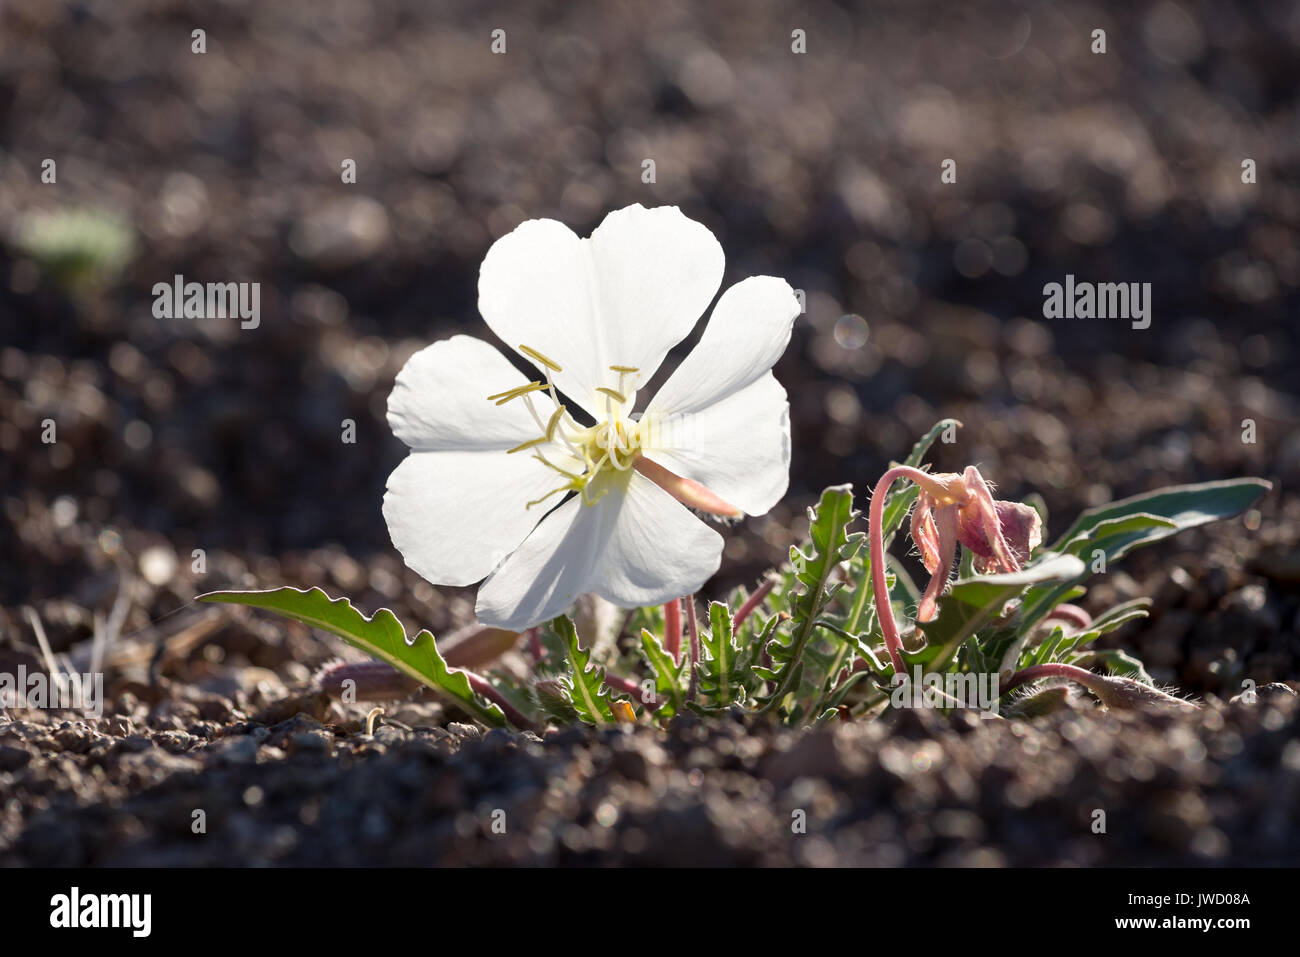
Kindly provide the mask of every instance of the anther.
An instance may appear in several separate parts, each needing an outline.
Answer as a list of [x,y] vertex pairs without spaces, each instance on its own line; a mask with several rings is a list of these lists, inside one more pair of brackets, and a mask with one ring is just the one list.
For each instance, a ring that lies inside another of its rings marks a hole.
[[615,390],[605,387],[598,387],[594,390],[613,398],[619,402],[624,404],[627,402],[627,398],[621,393]]
[[547,368],[555,372],[563,371],[562,367],[549,358],[538,351],[531,348],[521,343],[518,348],[528,356]]
[[502,405],[514,399],[535,391],[546,389],[548,387],[543,383],[533,381],[524,386],[521,386],[514,389],[488,396],[488,400],[493,401],[498,405]]

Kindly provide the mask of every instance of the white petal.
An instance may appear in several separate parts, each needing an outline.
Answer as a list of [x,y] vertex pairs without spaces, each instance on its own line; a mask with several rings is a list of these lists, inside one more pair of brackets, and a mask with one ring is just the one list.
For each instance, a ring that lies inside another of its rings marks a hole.
[[725,263],[721,247],[706,227],[685,217],[676,207],[646,208],[636,205],[609,214],[588,240],[580,239],[562,224],[552,220],[529,220],[493,244],[481,267],[478,308],[491,328],[512,349],[524,345],[540,352],[562,368],[553,379],[562,392],[599,417],[607,400],[594,389],[618,387],[618,374],[609,370],[612,365],[635,367],[640,371],[624,379],[624,393],[629,395],[650,379],[669,349],[687,335],[717,291]]
[[[398,374],[388,401],[388,420],[393,433],[414,450],[508,449],[542,433],[520,399],[498,406],[486,397],[526,384],[528,380],[494,347],[481,339],[460,335],[434,343],[413,355]],[[548,399],[541,400],[548,412],[552,406]]]
[[434,584],[468,585],[482,579],[523,541],[556,498],[528,510],[527,501],[540,498],[564,480],[523,452],[510,455],[502,451],[469,451],[423,452],[413,451],[389,477],[382,508],[393,543],[409,567]]
[[688,218],[676,207],[645,208],[638,204],[610,213],[593,233],[590,240],[596,271],[600,315],[606,324],[606,356],[608,363],[639,368],[624,381],[628,391],[634,392],[650,380],[669,350],[689,334],[718,291],[726,261],[721,247],[707,227]]
[[647,413],[678,414],[697,412],[740,391],[766,373],[780,357],[788,344],[794,319],[799,313],[798,301],[788,283],[775,277],[760,276],[747,279],[729,288],[717,302],[702,338],[647,406]]
[[587,244],[560,222],[542,219],[526,221],[493,244],[482,263],[479,281],[479,309],[488,326],[513,350],[525,345],[543,354],[563,368],[554,374],[554,382],[561,391],[593,413],[603,408],[603,398],[598,402],[594,387],[607,384],[608,372],[601,347],[601,329],[597,318],[593,265]]
[[591,592],[623,608],[661,603],[697,591],[719,567],[723,539],[651,481],[632,472],[625,495],[615,490],[588,507],[577,496],[550,514],[479,589],[476,612],[481,623],[519,631],[563,613],[581,594]]
[[697,412],[690,412],[671,418],[666,427],[653,431],[659,446],[646,450],[646,457],[679,475],[696,481],[751,516],[764,514],[783,497],[788,487],[791,452],[789,413],[786,391],[769,371],[758,380]]

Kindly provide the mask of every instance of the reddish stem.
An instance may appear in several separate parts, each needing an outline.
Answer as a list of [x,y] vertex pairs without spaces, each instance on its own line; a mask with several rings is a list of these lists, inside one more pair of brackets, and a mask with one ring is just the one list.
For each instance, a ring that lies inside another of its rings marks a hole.
[[[535,728],[535,724],[516,708],[494,687],[484,677],[473,672],[461,670],[468,680],[473,691],[498,705],[508,720],[522,731]],[[461,669],[450,669],[454,671]]]
[[659,704],[656,696],[652,696],[647,700],[643,700],[641,686],[635,680],[611,673],[607,671],[605,677],[605,682],[611,689],[631,695],[634,699],[642,704],[649,710],[657,710]]
[[1105,690],[1105,677],[1077,666],[1058,662],[1052,662],[1027,667],[1016,672],[998,687],[999,692],[1004,693],[1026,683],[1045,678],[1057,677],[1073,680],[1102,697]]
[[370,660],[366,661],[338,661],[325,666],[316,674],[315,683],[319,688],[334,697],[339,698],[343,696],[345,682],[351,681],[356,700],[384,700],[404,697],[412,693],[421,684],[383,661]]
[[906,466],[895,466],[886,471],[877,484],[872,495],[869,514],[869,542],[873,592],[877,614],[890,658],[896,673],[905,674],[905,666],[902,656],[902,645],[888,592],[883,539],[883,510],[888,493],[894,481],[901,478],[916,482],[924,487],[933,481],[931,476],[917,469]]
[[697,670],[700,654],[698,627],[695,604],[695,596],[691,595],[685,599],[687,611],[687,620],[689,640],[689,647],[691,658],[691,673],[689,689],[689,698],[693,700],[695,696],[697,677]]
[[675,599],[664,604],[665,628],[665,633],[664,637],[665,649],[672,657],[675,663],[680,663],[680,653],[682,632],[681,619],[681,599]]
[[762,603],[774,588],[777,582],[777,577],[768,577],[763,581],[738,609],[733,621],[733,628],[738,630],[742,624]]
[[1101,675],[1076,666],[1058,662],[1053,662],[1027,667],[1015,673],[999,689],[999,694],[1023,684],[1042,678],[1063,678],[1076,681],[1087,689],[1110,709],[1129,709],[1153,706],[1171,708],[1192,712],[1199,710],[1199,706],[1193,702],[1177,697],[1128,677],[1113,675]]
[[1092,624],[1092,617],[1081,607],[1066,602],[1056,606],[1045,616],[1045,620],[1057,619],[1074,626],[1077,631],[1085,629]]

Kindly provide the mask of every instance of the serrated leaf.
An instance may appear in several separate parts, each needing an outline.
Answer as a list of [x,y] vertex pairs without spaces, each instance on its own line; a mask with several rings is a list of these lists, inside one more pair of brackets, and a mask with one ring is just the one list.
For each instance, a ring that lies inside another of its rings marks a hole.
[[386,607],[367,618],[345,598],[332,599],[320,588],[302,589],[286,587],[260,591],[220,591],[198,596],[197,601],[243,605],[273,612],[335,635],[352,645],[380,659],[438,692],[487,725],[499,728],[507,723],[500,707],[475,695],[464,671],[448,668],[438,649],[433,635],[425,629],[408,640],[404,627]]
[[802,657],[808,642],[817,626],[817,620],[826,603],[833,571],[839,564],[852,558],[862,546],[865,536],[860,532],[849,534],[846,527],[859,515],[852,507],[852,485],[825,488],[815,509],[811,509],[808,550],[794,550],[797,559],[792,563],[803,592],[793,600],[791,634],[786,641],[774,640],[767,648],[773,662],[776,688],[763,699],[762,712],[777,707],[792,690],[796,689],[803,673]]
[[711,706],[722,708],[728,707],[736,698],[738,692],[743,692],[741,650],[735,641],[731,615],[726,605],[714,601],[709,608],[710,628],[700,635],[702,655],[697,665],[698,691],[709,696]]
[[562,615],[550,621],[550,627],[564,640],[572,667],[572,671],[561,677],[560,681],[568,694],[570,702],[583,721],[598,726],[615,723],[610,694],[604,683],[605,669],[591,664],[591,654],[581,648],[575,626],[568,617]]
[[667,719],[680,712],[683,706],[685,695],[683,685],[688,659],[684,656],[682,664],[676,663],[663,647],[658,637],[644,628],[641,632],[641,643],[646,662],[656,678],[656,697],[662,704],[656,713],[658,718]]

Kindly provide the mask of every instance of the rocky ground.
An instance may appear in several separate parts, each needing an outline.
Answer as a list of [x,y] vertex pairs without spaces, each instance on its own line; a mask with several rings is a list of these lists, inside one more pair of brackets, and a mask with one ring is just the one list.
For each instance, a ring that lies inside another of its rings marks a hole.
[[[28,712],[0,716],[0,864],[613,862],[678,863],[1287,863],[1296,860],[1296,704],[1281,690],[1228,706],[1241,687],[1300,678],[1300,432],[1296,423],[1300,237],[1295,68],[1300,20],[1287,4],[977,4],[936,15],[909,3],[757,9],[751,4],[391,3],[9,2],[0,13],[0,671],[43,666],[24,605],[38,612],[54,652],[86,669],[97,617],[112,625],[103,718]],[[455,331],[486,335],[473,308],[478,264],[491,241],[527,217],[554,216],[587,233],[607,210],[633,202],[678,204],[714,229],[728,255],[728,281],[768,271],[807,291],[808,311],[776,373],[791,393],[794,463],[788,501],[732,530],[715,594],[781,561],[821,486],[851,480],[861,492],[938,417],[962,420],[959,443],[935,450],[941,470],[976,462],[1008,498],[1042,494],[1058,533],[1081,508],[1164,484],[1257,474],[1276,484],[1253,513],[1132,555],[1083,601],[1091,609],[1144,593],[1157,599],[1152,617],[1111,635],[1162,681],[1208,703],[1197,717],[1106,715],[1087,707],[1025,723],[911,714],[809,734],[727,722],[610,734],[481,735],[422,696],[388,707],[374,735],[364,735],[364,712],[312,694],[312,672],[342,650],[327,639],[264,617],[191,604],[194,594],[226,586],[316,585],[443,634],[470,618],[473,591],[435,588],[401,567],[378,510],[385,479],[404,453],[382,416],[393,376],[414,349]],[[174,276],[263,283],[262,326],[154,320],[150,287]],[[1153,283],[1154,323],[1043,319],[1041,288],[1066,276]],[[50,236],[69,225],[99,244],[52,254]],[[1088,51],[1093,26],[1107,29],[1108,54]],[[339,182],[340,159],[357,159],[357,184]],[[956,158],[958,183],[940,184],[939,164]],[[57,184],[39,181],[45,157],[58,158]],[[207,54],[189,52],[193,28],[207,30]],[[808,54],[789,52],[794,28],[807,30]],[[494,28],[507,29],[508,53],[489,52]],[[1244,156],[1257,161],[1257,184],[1239,181]],[[641,182],[642,159],[657,159],[657,183]],[[341,420],[356,421],[356,444],[340,442]],[[790,831],[795,809],[807,811],[807,834]],[[1095,809],[1107,812],[1106,835],[1090,831]]]
[[258,713],[250,720],[218,696],[168,709],[165,717],[95,721],[0,725],[0,772],[12,783],[0,831],[0,863],[61,865],[528,865],[827,866],[1288,865],[1300,856],[1300,711],[1292,692],[1264,692],[1255,703],[1214,707],[1197,716],[1099,714],[1089,705],[1030,722],[900,711],[888,720],[803,732],[727,720],[680,720],[666,733],[642,727],[599,732],[577,728],[535,736],[448,722],[436,706],[408,705],[368,735],[359,713]]

